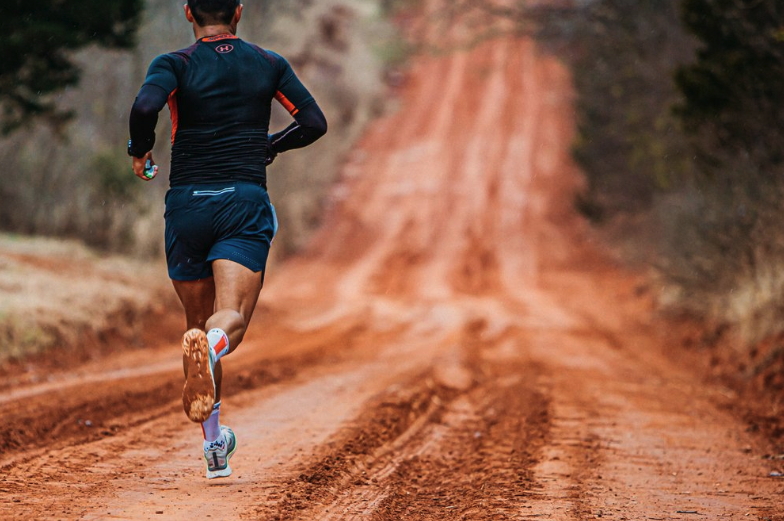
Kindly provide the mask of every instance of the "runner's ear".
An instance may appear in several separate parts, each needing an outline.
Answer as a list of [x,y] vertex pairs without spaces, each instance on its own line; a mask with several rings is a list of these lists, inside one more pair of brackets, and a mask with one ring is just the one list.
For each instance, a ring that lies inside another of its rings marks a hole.
[[232,21],[232,24],[236,26],[239,22],[242,16],[243,6],[243,4],[239,4],[235,11],[234,17]]
[[182,7],[184,8],[185,16],[188,22],[192,23],[196,23],[194,18],[191,10],[187,3]]

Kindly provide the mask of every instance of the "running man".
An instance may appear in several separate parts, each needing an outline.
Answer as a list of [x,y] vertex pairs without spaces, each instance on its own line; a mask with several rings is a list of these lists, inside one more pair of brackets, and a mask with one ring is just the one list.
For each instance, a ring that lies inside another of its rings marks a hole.
[[[327,123],[321,110],[283,57],[236,37],[243,9],[238,0],[188,0],[184,8],[186,19],[192,24],[196,43],[186,49],[158,56],[152,63],[131,111],[129,151],[136,176],[149,181],[146,171],[154,162],[151,153],[155,140],[155,128],[160,110],[168,102],[172,120],[172,148],[170,186],[166,196],[165,233],[168,273],[186,313],[187,330],[182,341],[185,382],[182,399],[187,418],[202,425],[207,479],[230,476],[229,459],[236,449],[236,437],[230,428],[220,425],[222,357],[234,352],[243,339],[262,287],[269,248],[277,228],[277,220],[266,190],[266,168],[279,153],[311,144],[327,132]],[[272,99],[281,103],[295,119],[283,132],[268,135]]]

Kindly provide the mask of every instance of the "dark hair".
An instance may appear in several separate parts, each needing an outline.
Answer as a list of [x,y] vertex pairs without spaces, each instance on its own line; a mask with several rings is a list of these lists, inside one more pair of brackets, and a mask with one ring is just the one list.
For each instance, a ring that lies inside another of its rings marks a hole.
[[240,0],[186,0],[189,6],[196,22],[199,26],[214,25],[225,25],[231,23],[234,14],[236,9],[240,4]]

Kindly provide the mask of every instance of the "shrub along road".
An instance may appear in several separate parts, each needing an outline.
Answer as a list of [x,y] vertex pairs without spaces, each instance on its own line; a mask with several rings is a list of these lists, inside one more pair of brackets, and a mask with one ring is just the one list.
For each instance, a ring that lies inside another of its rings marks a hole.
[[176,345],[108,359],[44,383],[19,384],[1,395],[0,517],[114,519],[527,519],[782,519],[783,480],[771,476],[784,462],[762,459],[766,446],[720,406],[722,395],[661,355],[659,329],[636,280],[607,259],[571,206],[582,179],[570,161],[573,121],[571,80],[565,68],[524,39],[499,39],[463,53],[415,59],[401,94],[400,110],[374,123],[346,166],[322,227],[308,250],[271,274],[246,344],[225,362],[224,421],[235,429],[239,443],[231,479],[205,481],[199,428],[188,423],[178,404],[182,382]]

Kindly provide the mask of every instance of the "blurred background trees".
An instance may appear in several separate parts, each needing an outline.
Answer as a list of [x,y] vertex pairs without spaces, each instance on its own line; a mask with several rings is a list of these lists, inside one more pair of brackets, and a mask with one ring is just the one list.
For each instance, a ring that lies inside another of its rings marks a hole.
[[750,344],[783,331],[781,317],[784,310],[784,235],[778,230],[784,217],[782,169],[784,158],[784,82],[784,4],[775,0],[595,0],[576,4],[566,23],[542,32],[573,65],[578,96],[579,137],[574,152],[587,177],[588,187],[577,204],[594,221],[611,224],[630,256],[654,266],[661,283],[660,300],[666,308],[683,311],[714,323],[718,329],[734,328]]
[[729,157],[738,155],[747,156],[767,175],[769,168],[777,168],[784,160],[783,138],[784,88],[784,4],[770,0],[749,2],[706,0],[684,0],[682,7],[682,19],[687,29],[698,38],[700,45],[694,62],[677,70],[676,82],[685,99],[677,109],[689,132],[700,134],[705,141],[706,166],[715,165],[718,170]]
[[113,48],[131,48],[135,42],[135,34],[142,11],[142,0],[71,0],[67,2],[56,0],[38,0],[34,2],[19,0],[6,0],[0,12],[0,31],[3,35],[0,45],[0,103],[2,118],[0,125],[6,133],[26,123],[32,123],[35,116],[46,116],[50,123],[62,124],[71,113],[58,109],[52,96],[64,88],[78,84],[80,71],[72,59],[72,52],[87,46],[99,46]]
[[587,4],[581,16],[576,18],[569,34],[571,41],[568,49],[574,70],[576,87],[579,95],[578,141],[575,145],[575,157],[588,174],[588,188],[578,202],[583,212],[592,219],[600,221],[622,214],[637,213],[650,209],[656,195],[674,187],[691,174],[691,152],[669,107],[680,99],[671,78],[673,69],[691,59],[693,44],[678,23],[678,2],[671,0],[651,1],[603,0]]
[[739,327],[743,338],[753,343],[784,330],[781,319],[784,308],[784,236],[779,229],[783,218],[784,170],[784,4],[773,0],[684,0],[681,7],[681,19],[685,27],[698,41],[696,56],[690,63],[676,69],[675,80],[683,99],[675,108],[693,150],[699,175],[694,184],[699,191],[698,204],[675,224],[675,228],[696,230],[684,239],[670,244],[671,271],[679,287],[681,300],[687,300],[692,308],[719,321]]

